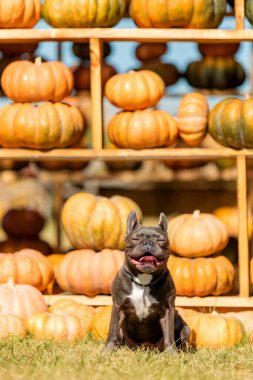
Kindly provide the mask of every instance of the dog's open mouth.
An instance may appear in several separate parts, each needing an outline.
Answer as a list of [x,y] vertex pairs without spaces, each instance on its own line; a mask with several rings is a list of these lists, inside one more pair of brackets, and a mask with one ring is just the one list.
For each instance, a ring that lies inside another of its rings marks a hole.
[[148,253],[146,254],[142,255],[144,256],[133,258],[135,257],[131,257],[131,261],[136,265],[139,265],[144,266],[148,265],[156,267],[161,265],[163,264],[165,260],[162,258],[163,259],[159,259],[152,255]]

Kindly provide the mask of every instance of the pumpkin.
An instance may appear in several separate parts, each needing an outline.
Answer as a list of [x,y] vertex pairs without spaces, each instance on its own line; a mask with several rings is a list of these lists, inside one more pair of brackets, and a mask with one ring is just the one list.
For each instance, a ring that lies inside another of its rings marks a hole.
[[105,87],[105,95],[112,104],[127,111],[132,111],[144,109],[156,105],[165,94],[165,86],[163,81],[160,76],[152,71],[144,70],[139,71],[132,71],[122,74],[118,74],[109,79]]
[[238,319],[242,324],[245,330],[246,334],[251,342],[253,342],[253,311],[243,311],[239,312],[232,312],[224,313],[223,316],[227,318],[227,317],[232,318],[230,317]]
[[90,330],[91,326],[91,322],[93,317],[95,313],[92,307],[79,303],[69,299],[64,299],[62,298],[57,301],[52,305],[49,308],[49,312],[57,314],[61,313],[73,315],[77,316],[84,324]]
[[52,249],[48,243],[44,241],[37,238],[29,239],[18,239],[8,238],[7,240],[0,242],[0,252],[5,253],[14,253],[14,252],[29,248],[30,249],[36,250],[40,252],[44,255],[46,256],[51,254],[52,253]]
[[58,102],[70,95],[73,89],[74,82],[72,72],[61,62],[48,62],[42,63],[41,58],[36,58],[34,63],[27,61],[16,61],[7,66],[3,73],[1,80],[1,85],[6,96],[16,102],[32,102],[47,101]]
[[[78,91],[83,91],[85,90],[90,91],[91,87],[91,74],[90,65],[85,64],[81,64],[83,65],[72,67],[71,70],[72,71],[74,78],[74,88]],[[102,73],[102,87],[103,89],[105,85],[108,80],[116,74],[117,74],[116,69],[112,66],[108,64],[104,63],[103,62],[101,67]]]
[[210,28],[216,28],[221,23],[226,11],[226,0],[184,0],[183,5],[181,0],[132,0],[130,4],[130,15],[138,27],[145,28],[193,28],[197,29]]
[[27,322],[28,332],[38,339],[50,339],[58,341],[68,340],[69,341],[75,341],[87,337],[89,330],[89,324],[85,325],[77,315],[61,314],[44,313],[42,314],[38,314],[31,316]]
[[235,88],[239,86],[245,81],[246,75],[244,69],[241,64],[236,61],[231,57],[221,57],[219,58],[207,57],[200,61],[190,63],[187,68],[185,76],[189,84],[193,87],[204,89],[211,89],[224,90],[231,89]]
[[178,124],[179,134],[182,140],[188,145],[192,147],[198,146],[204,139],[207,133],[207,129],[209,109],[207,100],[205,96],[201,94],[195,93],[189,93],[183,97],[180,103],[177,118],[178,116]]
[[117,24],[124,15],[126,8],[126,0],[102,0],[104,1],[96,0],[90,2],[90,0],[45,0],[42,10],[42,14],[46,22],[50,25],[57,28],[90,28],[111,27]]
[[142,65],[140,69],[143,70],[147,70],[152,71],[159,75],[163,80],[166,87],[173,85],[179,80],[181,74],[179,72],[177,68],[174,64],[161,62],[159,60],[147,62]]
[[64,148],[78,143],[82,137],[84,132],[84,122],[82,114],[76,107],[67,105],[62,103],[51,103],[47,102],[38,105],[34,105],[29,103],[16,103],[2,107],[0,110],[0,144],[5,148],[23,148],[47,150],[57,148]]
[[7,57],[15,57],[24,53],[30,53],[30,54],[34,53],[37,48],[38,48],[38,44],[36,43],[7,43],[9,44],[0,43],[0,51]]
[[48,285],[53,279],[53,270],[50,264],[47,259],[39,252],[34,250],[28,249],[24,249],[14,253],[0,253],[0,283],[6,283],[9,278],[13,278],[14,282],[17,284],[26,284],[31,285],[42,291],[46,289]]
[[56,270],[56,279],[61,288],[65,291],[79,294],[83,294],[89,297],[93,297],[99,294],[111,294],[111,286],[114,278],[120,269],[124,262],[124,252],[115,250],[104,249],[100,252],[96,252],[91,250],[83,250],[73,251],[67,254]]
[[171,273],[176,289],[177,296],[186,296],[190,297],[195,296],[202,297],[211,295],[216,296],[228,293],[232,290],[235,276],[235,269],[229,260],[223,256],[219,256],[212,258],[199,258],[193,259],[177,257],[173,255],[171,255],[168,262],[168,267]]
[[[222,207],[215,209],[213,212],[214,215],[226,225],[228,232],[229,236],[234,237],[238,237],[239,225],[239,223],[238,218],[239,220],[238,209],[235,207]],[[248,225],[248,235],[250,239],[252,235],[252,219],[249,213],[248,218],[249,218]]]
[[65,231],[72,245],[77,249],[89,248],[96,250],[102,250],[103,248],[120,249],[124,249],[125,245],[124,239],[126,231],[127,218],[132,210],[136,210],[140,220],[142,216],[141,211],[137,204],[128,198],[119,196],[114,196],[109,199],[105,197],[97,196],[87,193],[77,193],[69,198],[64,205],[62,212],[62,223]]
[[215,312],[211,314],[199,313],[187,316],[184,318],[191,330],[190,344],[197,348],[210,348],[215,349],[228,348],[240,343],[244,336],[245,332],[242,324],[237,318],[231,317],[226,317]]
[[218,218],[211,214],[201,213],[198,209],[192,214],[184,214],[174,217],[169,223],[169,230],[168,235],[170,242],[170,247],[172,251],[183,257],[193,257],[208,256],[223,249],[227,244],[229,239],[227,229],[226,227]]
[[104,307],[95,314],[92,321],[91,330],[91,334],[92,336],[95,340],[99,340],[106,341],[107,337],[109,333],[110,321],[111,320],[112,306],[107,306],[105,307]]
[[[74,43],[72,47],[72,48],[74,55],[84,60],[90,60],[90,47],[89,43]],[[105,58],[111,54],[111,45],[108,43],[104,42],[103,45],[103,57]]]
[[165,43],[143,43],[139,44],[136,50],[136,58],[142,62],[149,62],[158,59],[167,52],[167,44]]
[[46,312],[47,306],[42,295],[40,291],[34,287],[30,285],[26,285],[14,284],[13,279],[10,278],[6,284],[0,284],[0,314],[13,314],[17,315],[21,317],[28,318],[34,314]]
[[21,209],[11,209],[5,214],[2,220],[2,226],[4,231],[10,236],[16,238],[36,238],[44,227],[45,221],[44,217],[35,210]]
[[217,58],[218,57],[231,57],[235,55],[239,49],[240,45],[239,43],[198,43],[198,48],[202,56],[204,57],[208,56]]
[[9,0],[7,1],[1,1],[0,27],[5,29],[8,28],[12,29],[15,28],[32,28],[39,21],[41,14],[41,0]]
[[165,147],[167,147],[174,144],[178,136],[178,126],[176,120],[168,112],[160,110],[141,110],[143,111],[127,112],[122,112],[115,115],[110,122],[108,128],[108,135],[110,142],[119,148],[142,149]]
[[10,314],[6,315],[2,314],[0,314],[0,339],[6,338],[10,336],[14,336],[25,337],[27,334],[27,328],[25,319],[22,318],[16,315]]
[[224,146],[239,149],[245,148],[252,149],[253,147],[253,116],[252,111],[253,103],[253,99],[243,100],[231,97],[224,99],[215,106],[210,112],[208,130],[212,137],[220,144]]
[[[47,258],[51,265],[53,269],[55,276],[56,271],[57,268],[66,255],[64,254],[50,254]],[[51,294],[59,293],[62,291],[56,283],[55,277],[54,275],[54,277],[47,287],[47,293],[53,295]]]

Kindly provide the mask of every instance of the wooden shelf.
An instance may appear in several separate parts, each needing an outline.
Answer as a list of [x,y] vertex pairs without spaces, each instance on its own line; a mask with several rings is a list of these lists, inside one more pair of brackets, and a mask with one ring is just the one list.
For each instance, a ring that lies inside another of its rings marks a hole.
[[[218,307],[231,308],[253,308],[253,297],[226,296],[213,297],[212,296],[208,297],[176,297],[176,306],[181,307],[187,307],[214,308]],[[45,295],[44,297],[48,305],[50,305],[60,299],[69,299],[74,300],[81,303],[92,306],[103,306],[112,305],[112,300],[111,296],[98,296],[91,298],[81,295],[63,294],[58,295]]]
[[69,159],[77,161],[88,160],[88,161],[95,160],[135,160],[140,161],[154,159],[182,159],[193,160],[200,159],[207,160],[223,158],[233,158],[242,157],[253,158],[253,150],[241,149],[243,150],[236,150],[228,148],[211,149],[207,148],[182,148],[180,149],[166,148],[160,149],[146,149],[142,150],[110,149],[57,149],[45,152],[41,151],[24,149],[0,149],[0,159],[27,160],[47,160],[54,159],[67,160]]
[[0,30],[0,37],[1,43],[21,43],[53,41],[59,41],[85,42],[91,39],[98,39],[109,42],[116,41],[127,41],[146,42],[150,41],[171,42],[182,42],[186,41],[191,42],[220,42],[225,41],[229,43],[247,41],[253,41],[253,29],[247,29],[228,30],[218,29],[147,29],[133,28],[129,29],[111,28],[93,28],[81,29],[63,28],[56,29],[52,28],[50,29],[13,29],[9,30],[5,29]]

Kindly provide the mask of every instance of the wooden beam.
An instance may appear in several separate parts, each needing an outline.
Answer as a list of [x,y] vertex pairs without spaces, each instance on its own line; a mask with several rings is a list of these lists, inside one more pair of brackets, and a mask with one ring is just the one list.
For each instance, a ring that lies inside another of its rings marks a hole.
[[101,149],[103,146],[103,107],[102,80],[102,74],[103,52],[103,44],[101,40],[94,38],[90,39],[90,54],[91,76],[91,89],[92,111],[92,144],[94,149]]
[[238,240],[239,256],[239,282],[240,296],[244,297],[248,297],[250,293],[249,274],[249,253],[248,230],[248,218],[247,195],[247,187],[246,164],[246,157],[241,156],[237,158],[237,198],[238,202],[239,222]]
[[244,29],[244,25],[245,9],[245,0],[235,0],[235,7],[236,25],[236,29],[238,30],[242,30]]

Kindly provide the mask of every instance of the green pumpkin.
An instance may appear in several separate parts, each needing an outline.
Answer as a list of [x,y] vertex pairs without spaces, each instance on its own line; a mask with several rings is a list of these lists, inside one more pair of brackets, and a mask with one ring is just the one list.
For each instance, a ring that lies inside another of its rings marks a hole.
[[246,77],[245,71],[244,70],[240,63],[236,62],[232,57],[207,57],[200,61],[190,63],[186,71],[185,75],[188,82],[192,87],[204,89],[214,89],[223,90],[235,88],[243,83]]
[[47,23],[56,28],[81,28],[104,27],[111,27],[117,24],[124,15],[126,8],[126,0],[45,0],[42,11],[43,17]]
[[212,110],[209,115],[209,119],[208,130],[212,137],[220,144],[224,146],[239,149],[245,148],[252,149],[253,147],[253,99],[242,100],[235,98],[226,98],[217,104]]

